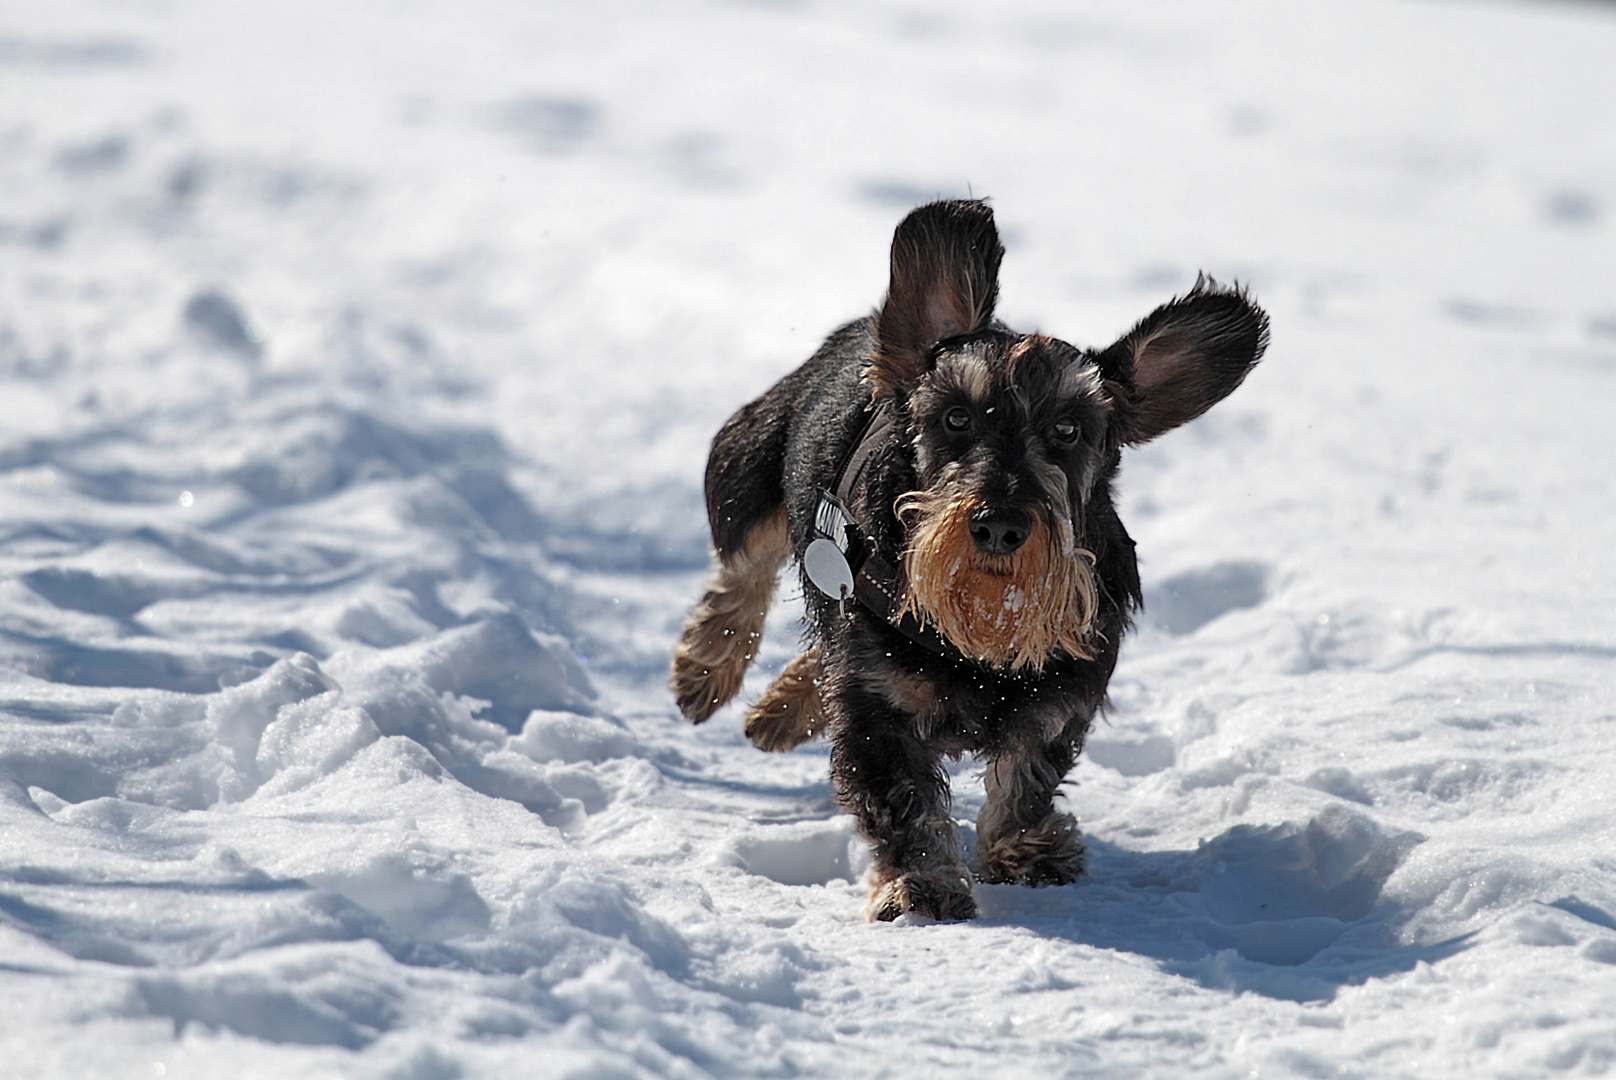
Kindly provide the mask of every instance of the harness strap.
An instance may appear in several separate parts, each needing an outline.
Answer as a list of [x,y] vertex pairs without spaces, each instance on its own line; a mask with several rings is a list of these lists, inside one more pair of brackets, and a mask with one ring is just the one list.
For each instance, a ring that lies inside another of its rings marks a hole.
[[961,659],[961,654],[932,628],[909,611],[899,616],[907,588],[902,567],[892,565],[878,550],[853,510],[871,461],[887,439],[897,422],[889,402],[883,402],[871,413],[860,436],[840,470],[833,492],[823,494],[815,522],[820,532],[836,543],[847,557],[854,576],[853,598],[879,619],[915,643],[940,656],[950,659]]
[[841,470],[835,490],[835,497],[850,511],[868,466],[882,442],[896,423],[890,403],[883,401],[870,415],[859,438]]

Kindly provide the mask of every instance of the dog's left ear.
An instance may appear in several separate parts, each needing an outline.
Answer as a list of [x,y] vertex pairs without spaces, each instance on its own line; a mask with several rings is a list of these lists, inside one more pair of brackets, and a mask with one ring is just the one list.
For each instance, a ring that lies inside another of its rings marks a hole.
[[1269,342],[1267,315],[1239,287],[1227,288],[1202,275],[1189,293],[1158,308],[1095,359],[1114,401],[1112,427],[1123,444],[1141,444],[1199,416],[1236,389],[1261,357]]
[[932,347],[945,338],[977,331],[991,322],[998,293],[998,270],[1004,253],[989,205],[983,200],[942,200],[915,209],[903,220],[895,231],[891,253],[891,277],[887,297],[878,315],[876,329],[878,349],[864,371],[877,399],[911,388],[926,372]]

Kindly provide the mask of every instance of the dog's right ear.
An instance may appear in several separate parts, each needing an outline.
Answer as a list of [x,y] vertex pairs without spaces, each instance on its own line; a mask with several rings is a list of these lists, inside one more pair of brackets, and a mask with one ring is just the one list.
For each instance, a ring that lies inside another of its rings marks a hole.
[[896,229],[891,250],[891,277],[887,297],[878,315],[876,333],[878,348],[863,373],[877,400],[908,390],[925,374],[933,345],[946,338],[974,332],[991,322],[998,293],[998,270],[1004,253],[989,205],[983,200],[946,200],[925,205],[911,212]]

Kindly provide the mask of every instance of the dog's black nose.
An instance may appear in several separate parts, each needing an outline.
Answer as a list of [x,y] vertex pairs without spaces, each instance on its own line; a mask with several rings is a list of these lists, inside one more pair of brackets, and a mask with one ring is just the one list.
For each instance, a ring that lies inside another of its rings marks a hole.
[[1007,555],[1013,553],[1025,543],[1030,534],[1029,521],[1026,514],[1018,510],[1003,508],[992,508],[977,511],[971,515],[969,522],[970,534],[978,549],[986,553],[996,555]]

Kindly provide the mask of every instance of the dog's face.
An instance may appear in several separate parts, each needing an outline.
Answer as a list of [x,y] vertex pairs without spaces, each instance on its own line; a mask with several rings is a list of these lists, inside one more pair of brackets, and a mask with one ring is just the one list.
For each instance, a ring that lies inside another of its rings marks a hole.
[[902,222],[894,238],[891,289],[877,321],[878,350],[864,373],[876,399],[888,398],[909,423],[918,487],[900,498],[896,509],[906,531],[906,609],[927,620],[966,656],[1013,670],[1038,670],[1055,653],[1087,657],[1097,599],[1085,543],[1085,514],[1114,469],[1123,445],[1141,443],[1204,412],[1238,385],[1266,345],[1266,318],[1240,294],[1200,280],[1190,294],[1159,308],[1115,344],[1104,351],[1083,350],[1051,337],[1013,333],[992,323],[1002,248],[984,203],[951,202],[922,207]]
[[1036,669],[1057,650],[1085,657],[1097,600],[1086,553],[1081,547],[1083,511],[1111,448],[1106,437],[1110,404],[1096,366],[1078,350],[1055,339],[988,330],[942,343],[906,395],[919,486],[900,500],[898,510],[909,540],[905,555],[906,607],[927,619],[964,654],[997,665]]

